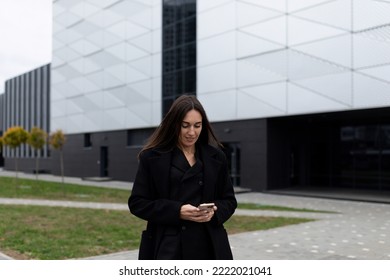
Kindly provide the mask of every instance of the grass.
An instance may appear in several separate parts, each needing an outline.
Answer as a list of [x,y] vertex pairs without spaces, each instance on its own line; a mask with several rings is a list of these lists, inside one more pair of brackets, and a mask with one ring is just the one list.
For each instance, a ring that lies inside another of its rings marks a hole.
[[0,177],[0,197],[15,198],[43,199],[56,200],[64,200],[85,201],[96,202],[119,203],[127,203],[127,200],[130,194],[130,183],[129,186],[129,190],[114,189],[80,185],[57,182],[53,182],[19,178],[17,188],[15,185],[15,178],[9,177]]
[[79,258],[138,248],[140,232],[145,226],[145,222],[132,216],[128,211],[101,210],[34,206],[11,206],[0,205],[0,214],[1,218],[0,229],[0,247],[2,251],[18,259],[60,259]]
[[[127,250],[138,249],[141,231],[145,228],[145,222],[131,215],[126,211],[85,209],[54,207],[30,206],[18,206],[0,205],[0,214],[1,218],[0,229],[0,247],[2,251],[16,259],[60,259],[79,258]],[[262,230],[299,223],[313,221],[309,219],[286,218],[276,217],[260,217],[234,216],[225,224],[229,234],[258,230]]]
[[286,211],[301,212],[320,213],[335,213],[337,212],[315,210],[303,208],[296,208],[280,206],[267,205],[251,203],[239,203],[238,206],[239,209],[259,210],[263,210],[282,211]]
[[[141,231],[145,229],[146,222],[133,216],[127,211],[34,206],[22,206],[0,205],[0,250],[16,259],[62,259],[81,258],[127,250],[138,249]],[[17,188],[13,177],[0,177],[0,197],[82,201],[120,203],[126,203],[130,192],[125,190],[97,187],[55,182],[40,181],[19,178]],[[233,216],[225,225],[229,234],[258,230],[264,230],[299,223],[313,221],[309,219],[277,217]],[[239,208],[269,210],[296,211],[313,211],[306,209],[300,209],[253,204],[240,204]]]

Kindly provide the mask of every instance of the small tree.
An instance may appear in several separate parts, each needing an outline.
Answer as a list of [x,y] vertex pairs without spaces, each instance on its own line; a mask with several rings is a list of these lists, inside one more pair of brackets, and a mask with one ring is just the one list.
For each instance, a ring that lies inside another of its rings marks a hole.
[[[4,145],[9,146],[10,148],[15,150],[17,148],[22,144],[26,143],[28,136],[28,134],[22,127],[18,126],[14,126],[16,127],[11,127],[7,129],[7,130],[3,136],[3,139]],[[15,156],[15,164],[16,178],[18,178],[18,158],[19,157]]]
[[62,130],[59,129],[52,133],[51,133],[50,137],[49,142],[52,147],[60,152],[60,164],[62,180],[62,183],[64,183],[64,173],[63,154],[63,147],[65,143],[66,139],[64,134],[63,134]]
[[36,179],[38,179],[39,167],[39,159],[40,157],[38,153],[41,149],[42,150],[46,142],[47,134],[41,129],[37,127],[33,127],[28,135],[27,143],[34,149],[35,153],[36,160],[36,164],[35,169]]

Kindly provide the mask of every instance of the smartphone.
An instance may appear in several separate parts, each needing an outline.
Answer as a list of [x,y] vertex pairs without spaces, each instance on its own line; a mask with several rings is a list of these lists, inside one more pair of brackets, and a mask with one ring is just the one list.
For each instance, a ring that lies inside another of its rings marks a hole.
[[203,203],[201,204],[197,207],[201,210],[213,209],[212,208],[216,205],[213,203]]

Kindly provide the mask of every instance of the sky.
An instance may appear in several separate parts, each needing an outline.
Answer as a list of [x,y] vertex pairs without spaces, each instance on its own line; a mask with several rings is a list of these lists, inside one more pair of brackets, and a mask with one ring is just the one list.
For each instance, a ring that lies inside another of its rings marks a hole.
[[51,62],[52,30],[52,0],[0,0],[0,94],[4,92],[5,81],[9,79]]

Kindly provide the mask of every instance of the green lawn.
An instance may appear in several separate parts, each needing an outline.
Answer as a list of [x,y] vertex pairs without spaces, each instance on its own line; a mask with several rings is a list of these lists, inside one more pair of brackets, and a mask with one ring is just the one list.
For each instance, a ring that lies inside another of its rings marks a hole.
[[[145,228],[145,222],[133,216],[127,211],[85,209],[54,207],[30,206],[18,206],[0,205],[0,214],[1,218],[0,229],[0,250],[17,259],[60,259],[79,258],[127,250],[138,249],[141,231]],[[272,217],[260,217],[234,216],[225,224],[229,234],[266,229],[311,221],[307,219]]]
[[145,225],[144,221],[134,217],[127,211],[101,210],[54,207],[32,206],[20,206],[0,205],[0,214],[1,218],[0,229],[0,250],[18,259],[59,259],[78,258],[138,248],[140,232]]
[[19,178],[17,186],[15,184],[15,178],[9,177],[0,177],[0,197],[15,198],[29,198],[38,199],[61,200],[67,200],[114,203],[127,203],[127,200],[130,194],[130,182],[129,185],[129,190],[114,189],[97,187],[72,184],[57,182],[52,182],[37,180]]
[[[68,208],[57,207],[0,205],[0,250],[16,259],[61,259],[80,258],[126,250],[138,249],[141,231],[145,228],[145,222],[133,216],[127,211]],[[14,178],[6,177],[0,177],[0,197],[83,201],[121,203],[127,203],[130,191],[106,188],[23,179],[19,179],[16,187]],[[294,224],[313,221],[309,219],[274,217],[233,216],[225,225],[229,234],[258,230],[262,230]],[[240,204],[240,208],[264,209],[264,205],[260,207],[255,204]],[[298,209],[290,208],[283,211],[297,211]]]

